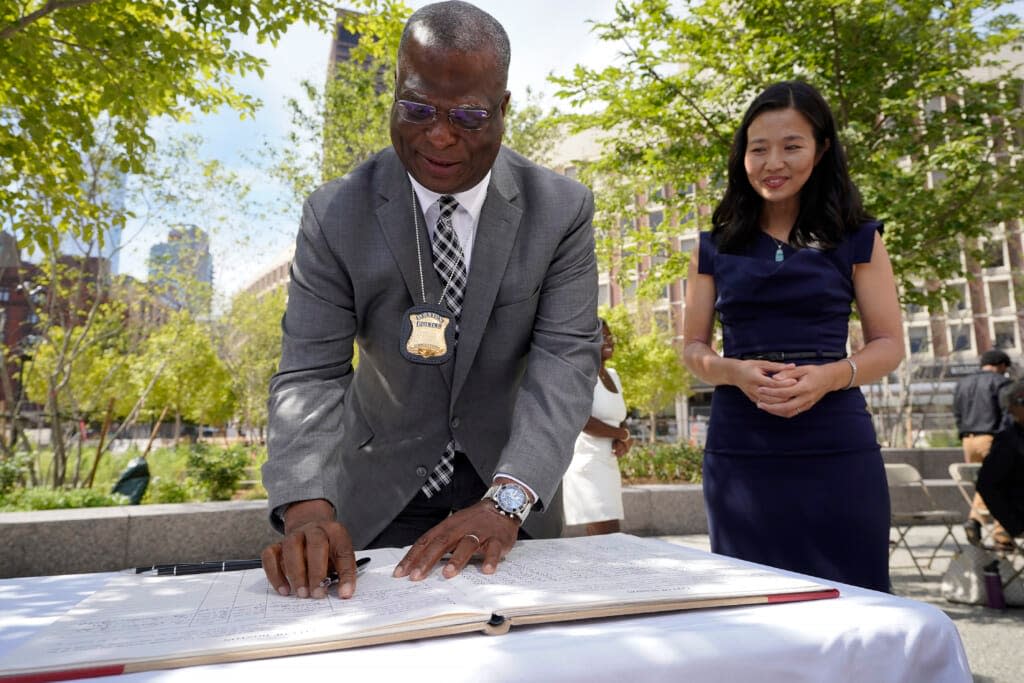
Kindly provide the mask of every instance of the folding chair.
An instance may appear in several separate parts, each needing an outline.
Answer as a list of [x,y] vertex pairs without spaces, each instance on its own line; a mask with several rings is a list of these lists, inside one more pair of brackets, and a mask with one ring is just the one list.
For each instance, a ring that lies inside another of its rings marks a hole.
[[887,482],[891,492],[912,493],[919,502],[923,502],[926,509],[921,509],[917,506],[906,504],[897,506],[895,502],[901,502],[910,496],[896,495],[891,514],[891,526],[896,531],[897,537],[890,547],[890,558],[901,545],[906,550],[922,578],[927,578],[913,550],[907,540],[907,536],[912,528],[924,526],[944,526],[945,532],[932,551],[927,564],[929,570],[948,537],[959,552],[961,548],[953,533],[953,526],[962,523],[963,515],[960,511],[936,509],[934,500],[917,469],[908,464],[885,464]]
[[[982,463],[971,462],[973,463],[959,462],[948,465],[948,471],[958,490],[967,504],[969,509],[973,507],[977,476]],[[992,517],[987,508],[983,506],[974,509],[981,519],[981,546],[989,546],[994,543],[993,534],[995,526]]]
[[1013,546],[1013,550],[1000,550],[996,552],[1009,564],[1009,574],[1006,576],[1001,575],[1004,591],[1009,592],[1008,589],[1012,583],[1020,581],[1022,585],[1017,587],[1020,593],[1024,596],[1024,541],[1020,537],[1011,539]]

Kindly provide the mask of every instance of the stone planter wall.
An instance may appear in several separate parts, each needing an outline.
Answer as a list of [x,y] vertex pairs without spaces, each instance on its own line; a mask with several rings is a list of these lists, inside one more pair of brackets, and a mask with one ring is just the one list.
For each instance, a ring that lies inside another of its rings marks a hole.
[[[0,578],[119,570],[130,567],[163,563],[258,557],[262,548],[280,538],[269,526],[265,501],[228,502],[135,506],[0,514]],[[680,535],[708,533],[700,484],[627,486],[623,491],[625,517],[622,530],[639,535]],[[936,507],[959,510],[966,516],[967,506],[947,475],[947,463],[961,460],[960,449],[934,449],[930,450],[888,450],[883,453],[887,462],[910,462],[921,470],[934,496]],[[918,494],[892,491],[893,507],[922,509],[933,507]],[[568,527],[565,535],[581,535],[582,527]]]

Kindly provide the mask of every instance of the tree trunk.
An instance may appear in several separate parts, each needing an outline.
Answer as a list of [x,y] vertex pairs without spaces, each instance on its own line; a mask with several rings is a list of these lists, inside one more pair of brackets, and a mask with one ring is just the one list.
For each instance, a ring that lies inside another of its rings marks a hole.
[[104,421],[99,438],[99,442],[96,451],[96,455],[89,475],[85,483],[85,488],[92,488],[97,468],[104,451],[104,444],[111,422],[115,399],[110,398]]
[[155,423],[144,451],[141,456],[142,458],[146,458],[158,433],[160,427],[165,417],[168,410],[168,406],[165,406]]
[[66,460],[67,460],[63,430],[63,423],[60,416],[56,398],[56,389],[51,386],[47,401],[47,409],[49,413],[51,433],[51,446],[53,453],[52,466],[52,483],[54,488],[61,488],[65,482]]

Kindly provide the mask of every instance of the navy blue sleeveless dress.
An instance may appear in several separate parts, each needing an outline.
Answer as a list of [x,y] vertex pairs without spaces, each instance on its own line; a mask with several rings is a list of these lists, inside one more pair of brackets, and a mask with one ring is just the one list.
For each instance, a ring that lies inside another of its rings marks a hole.
[[[816,405],[792,418],[777,417],[759,409],[735,386],[719,386],[714,389],[704,463],[704,492],[712,552],[881,591],[888,591],[889,497],[880,450],[863,394],[856,388],[828,393]],[[822,351],[845,354],[853,294],[852,265],[870,261],[874,235],[883,229],[881,223],[866,223],[836,248],[825,250],[782,246],[784,261],[775,262],[776,243],[764,233],[742,254],[719,254],[708,232],[701,234],[699,272],[713,276],[717,291],[716,310],[723,327],[724,356],[735,357],[756,353]],[[828,360],[796,360],[797,364],[835,362]]]

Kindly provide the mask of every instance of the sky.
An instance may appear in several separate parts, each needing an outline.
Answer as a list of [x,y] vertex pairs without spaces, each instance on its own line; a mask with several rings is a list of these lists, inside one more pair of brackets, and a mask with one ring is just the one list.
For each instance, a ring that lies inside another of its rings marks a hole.
[[[202,135],[206,142],[201,154],[219,161],[253,182],[259,194],[284,196],[284,190],[260,172],[253,160],[265,142],[282,143],[291,126],[285,104],[288,98],[299,96],[298,84],[305,79],[320,83],[325,79],[332,36],[306,25],[295,24],[275,46],[259,45],[254,40],[241,36],[238,45],[268,62],[263,80],[253,76],[235,81],[239,89],[262,100],[263,105],[254,118],[240,121],[238,114],[230,110],[196,118],[189,126],[158,127],[157,139],[186,129]],[[600,67],[612,61],[616,48],[592,35],[590,20],[604,21],[613,17],[615,0],[476,0],[476,4],[500,21],[509,35],[512,51],[508,85],[514,100],[524,98],[527,86],[545,97],[544,105],[556,105],[553,86],[545,80],[549,73],[568,75],[576,64]],[[296,205],[290,215],[268,218],[244,227],[245,234],[215,233],[211,235],[215,289],[229,294],[241,289],[278,258],[295,239],[301,207]],[[124,232],[120,263],[120,272],[146,279],[145,261],[151,245],[166,240],[167,226],[131,222]],[[427,4],[429,0],[405,0],[413,10]]]

